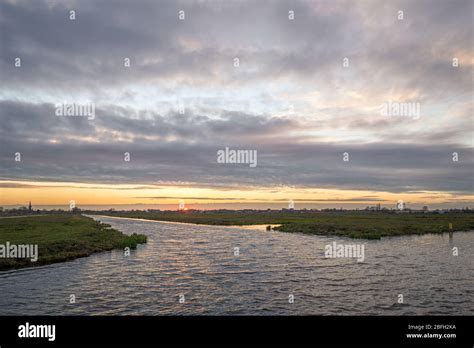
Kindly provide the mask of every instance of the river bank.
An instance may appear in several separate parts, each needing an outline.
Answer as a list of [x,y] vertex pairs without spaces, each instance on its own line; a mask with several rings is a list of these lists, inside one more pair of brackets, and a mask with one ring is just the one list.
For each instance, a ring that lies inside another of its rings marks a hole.
[[330,212],[308,211],[155,211],[151,212],[143,211],[103,211],[94,213],[106,216],[145,219],[150,220],[226,226],[271,225],[277,225],[272,229],[283,232],[311,234],[315,235],[340,236],[353,238],[376,239],[389,236],[418,235],[430,233],[440,233],[460,231],[474,231],[474,213],[448,212],[442,214],[428,213],[367,212],[343,211]]
[[[137,244],[146,243],[146,236],[137,234],[126,235],[119,231],[111,228],[109,224],[104,224],[82,215],[65,214],[61,215],[54,215],[36,216],[33,220],[27,217],[20,217],[4,219],[0,219],[0,271],[20,268],[37,266],[66,261],[90,255],[94,253],[115,249],[136,248]],[[37,251],[37,255],[21,255],[22,251],[29,251],[34,246]]]

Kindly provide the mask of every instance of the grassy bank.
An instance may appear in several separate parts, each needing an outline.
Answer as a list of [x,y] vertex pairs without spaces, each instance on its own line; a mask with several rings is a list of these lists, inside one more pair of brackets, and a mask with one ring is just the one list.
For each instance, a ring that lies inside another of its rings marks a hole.
[[[313,211],[255,211],[251,212],[237,211],[192,211],[180,212],[176,211],[146,212],[134,211],[132,212],[99,212],[103,215],[190,223],[214,225],[251,225],[262,224],[281,225],[274,229],[284,232],[296,232],[310,234],[344,236],[354,238],[377,239],[386,236],[396,236],[413,234],[440,233],[452,231],[467,231],[474,230],[474,213],[448,212],[443,214],[427,213],[411,213],[352,211],[323,212]],[[448,225],[452,224],[452,230]]]
[[0,258],[0,271],[17,268],[36,266],[71,260],[76,258],[88,256],[94,253],[116,249],[122,249],[126,247],[136,248],[137,244],[146,243],[146,236],[134,234],[129,236],[110,228],[110,225],[100,223],[91,218],[79,215],[65,214],[61,215],[54,215],[27,217],[9,218],[0,219],[0,245],[4,245],[8,242],[12,245],[29,244],[37,244],[39,256],[35,263],[28,259]]

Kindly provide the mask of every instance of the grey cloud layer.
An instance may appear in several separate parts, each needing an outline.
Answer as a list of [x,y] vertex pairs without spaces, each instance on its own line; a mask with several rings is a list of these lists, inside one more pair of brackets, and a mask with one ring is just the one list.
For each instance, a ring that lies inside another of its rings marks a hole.
[[[449,63],[456,53],[472,53],[472,2],[468,0],[395,1],[384,4],[378,1],[306,1],[294,2],[276,1],[241,2],[107,1],[92,1],[64,2],[22,1],[1,3],[1,28],[3,45],[0,55],[1,69],[10,88],[29,86],[76,90],[149,82],[173,85],[178,81],[192,85],[223,85],[287,79],[291,82],[313,84],[321,79],[326,87],[333,88],[342,83],[351,84],[356,81],[337,76],[343,56],[351,59],[357,79],[370,84],[374,90],[388,84],[393,88],[414,88],[426,93],[437,93],[446,89],[465,90],[471,85],[470,77],[462,61],[459,74],[453,74]],[[11,64],[16,56],[22,57],[24,65],[20,74]],[[232,68],[232,59],[239,56],[243,66],[237,75]],[[132,71],[124,71],[123,57],[132,58]],[[77,11],[77,20],[68,21],[68,11],[71,7]],[[404,9],[406,20],[397,22],[396,11]],[[178,21],[177,14],[180,9],[186,10],[186,21]],[[287,21],[288,9],[295,10],[296,21]]]
[[[59,117],[54,114],[54,106],[49,104],[40,105],[15,102],[1,102],[0,107],[5,112],[0,129],[1,143],[0,158],[2,163],[0,176],[5,179],[35,179],[85,182],[153,184],[159,182],[191,182],[202,185],[228,186],[260,186],[337,187],[394,191],[419,190],[472,191],[473,152],[456,144],[426,145],[387,143],[349,144],[332,144],[321,142],[306,143],[297,137],[286,138],[287,130],[295,128],[295,121],[282,118],[242,115],[217,120],[197,115],[170,115],[147,114],[147,120],[124,118],[121,109],[96,110],[100,114],[92,121],[78,117]],[[217,164],[216,151],[227,146],[236,149],[256,149],[258,153],[258,166],[254,169],[244,165]],[[22,163],[13,162],[16,151],[22,154]],[[460,162],[452,162],[453,151],[459,152]],[[345,152],[350,153],[350,161],[344,163],[341,156]],[[131,153],[131,162],[124,162],[124,152]],[[119,137],[130,133],[133,137],[123,142]],[[266,142],[260,139],[270,137]],[[91,142],[88,138],[99,139]]]

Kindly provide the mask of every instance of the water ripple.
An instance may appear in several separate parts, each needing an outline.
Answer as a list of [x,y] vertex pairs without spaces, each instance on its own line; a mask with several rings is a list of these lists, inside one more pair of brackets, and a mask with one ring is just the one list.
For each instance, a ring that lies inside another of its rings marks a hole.
[[[452,241],[439,235],[410,236],[384,239],[377,241],[357,241],[341,238],[266,231],[260,227],[221,227],[105,217],[95,217],[126,233],[145,233],[148,237],[148,244],[139,246],[128,258],[119,250],[101,253],[68,262],[42,267],[4,272],[0,272],[0,315],[84,315],[352,315],[360,314],[429,315],[474,315],[473,269],[474,233],[455,233]],[[324,246],[333,242],[342,243],[365,243],[365,261],[360,263],[353,259],[328,259],[324,257]],[[451,256],[452,245],[462,245],[462,252],[456,257]],[[397,303],[399,293],[404,295],[404,304]],[[70,294],[76,295],[76,303],[70,304]],[[234,255],[234,247],[239,247],[239,255]],[[185,303],[179,303],[180,295],[184,295]],[[289,295],[294,295],[294,303],[289,303]]]

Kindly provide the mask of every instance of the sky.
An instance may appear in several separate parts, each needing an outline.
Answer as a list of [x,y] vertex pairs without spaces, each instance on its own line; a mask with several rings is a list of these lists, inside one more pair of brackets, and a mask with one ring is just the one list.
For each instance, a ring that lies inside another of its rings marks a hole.
[[[368,1],[147,1],[97,0],[65,1],[43,0],[31,1],[0,0],[0,205],[68,205],[72,199],[78,205],[151,205],[177,207],[180,199],[193,208],[225,207],[282,208],[292,199],[296,207],[362,207],[378,204],[394,208],[400,199],[412,207],[473,207],[473,111],[474,21],[472,0]],[[218,162],[217,153],[223,149],[256,151],[258,164]],[[76,109],[71,116],[57,114],[61,106],[86,106],[95,112],[85,115]]]

